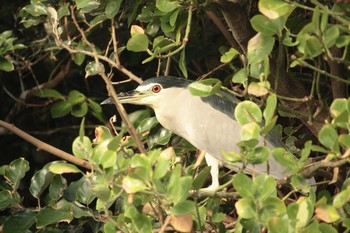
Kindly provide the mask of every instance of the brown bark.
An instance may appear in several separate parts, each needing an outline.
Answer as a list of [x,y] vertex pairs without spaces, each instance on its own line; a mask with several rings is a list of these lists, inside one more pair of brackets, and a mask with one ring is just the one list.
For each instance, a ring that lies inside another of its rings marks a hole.
[[[346,98],[347,96],[347,86],[343,83],[339,81],[332,79],[331,82],[332,89],[333,99],[340,98]],[[328,63],[330,68],[330,73],[334,75],[339,77],[343,77],[345,72],[345,68],[344,65],[334,60],[329,59]],[[338,58],[342,56],[342,51],[341,49],[334,46],[330,50],[332,56]]]

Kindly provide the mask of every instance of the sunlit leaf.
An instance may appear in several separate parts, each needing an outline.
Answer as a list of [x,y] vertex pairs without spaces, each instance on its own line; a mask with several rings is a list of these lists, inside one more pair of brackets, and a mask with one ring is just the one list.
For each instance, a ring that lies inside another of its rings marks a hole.
[[239,216],[240,217],[244,219],[246,219],[253,218],[256,214],[256,206],[252,198],[240,198],[235,204],[236,209]]
[[191,83],[188,87],[191,93],[192,94],[197,96],[206,97],[214,94],[220,90],[222,84],[220,80],[212,78],[208,79],[206,79],[198,81]]
[[74,173],[82,173],[75,165],[66,163],[64,162],[56,162],[58,163],[54,163],[49,166],[49,169],[52,173],[57,174]]
[[233,60],[239,53],[236,49],[232,48],[231,48],[221,56],[220,61],[220,62],[225,63],[227,63]]
[[284,15],[286,15],[292,12],[295,7],[290,4],[289,4],[282,0],[260,0],[258,5],[260,12],[261,12],[266,16],[269,18],[274,19],[275,19]]
[[128,40],[126,48],[130,51],[137,52],[143,52],[148,50],[148,43],[149,43],[147,35],[138,33],[134,35]]
[[235,109],[235,117],[239,124],[244,125],[253,122],[260,123],[262,120],[262,113],[258,105],[251,101],[243,101],[238,104]]

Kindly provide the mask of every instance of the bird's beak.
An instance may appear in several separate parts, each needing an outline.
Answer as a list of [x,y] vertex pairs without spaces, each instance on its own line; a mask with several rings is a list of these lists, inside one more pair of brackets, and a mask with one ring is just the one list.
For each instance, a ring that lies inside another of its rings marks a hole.
[[[139,91],[134,90],[132,91],[126,92],[122,92],[117,95],[121,103],[134,104],[140,104],[142,99],[142,98],[146,96],[144,93],[140,93]],[[107,99],[100,103],[101,105],[108,104],[114,104],[113,100],[111,97]]]

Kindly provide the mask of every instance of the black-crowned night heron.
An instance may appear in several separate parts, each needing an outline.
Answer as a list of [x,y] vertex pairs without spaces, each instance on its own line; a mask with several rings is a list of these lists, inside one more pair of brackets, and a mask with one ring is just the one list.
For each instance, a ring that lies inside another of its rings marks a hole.
[[[234,96],[222,91],[209,97],[201,97],[192,95],[187,86],[192,82],[182,78],[165,76],[146,80],[133,91],[122,93],[118,95],[121,103],[125,103],[139,105],[145,105],[151,107],[155,112],[156,117],[161,125],[172,132],[184,138],[198,149],[206,152],[205,158],[207,163],[211,168],[212,184],[206,189],[211,190],[215,189],[219,186],[218,175],[218,166],[220,162],[225,166],[237,171],[241,169],[242,164],[238,163],[233,165],[226,162],[222,152],[233,152],[240,153],[240,149],[236,142],[241,142],[240,133],[242,126],[235,120],[234,115],[235,106],[238,101]],[[278,164],[271,155],[267,163],[255,165],[248,165],[245,169],[245,173],[268,173],[276,179],[281,179],[286,175],[285,168]],[[277,138],[269,137],[266,141],[264,137],[259,137],[259,143],[263,144],[270,148],[279,147],[283,147],[283,144]],[[110,97],[100,104],[112,104],[113,102]],[[223,96],[233,99],[236,103],[225,98]]]

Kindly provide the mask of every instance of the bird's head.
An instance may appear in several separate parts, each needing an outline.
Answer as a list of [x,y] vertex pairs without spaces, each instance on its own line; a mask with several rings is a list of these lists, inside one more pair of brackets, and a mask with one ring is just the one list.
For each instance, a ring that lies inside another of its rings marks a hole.
[[[138,105],[145,105],[154,108],[156,108],[162,104],[168,102],[172,98],[173,98],[177,91],[185,90],[190,83],[191,82],[185,79],[176,77],[165,76],[163,77],[152,78],[145,81],[134,90],[127,92],[118,93],[118,97],[121,103],[133,104]],[[105,100],[100,104],[113,104],[113,99],[109,98]]]

